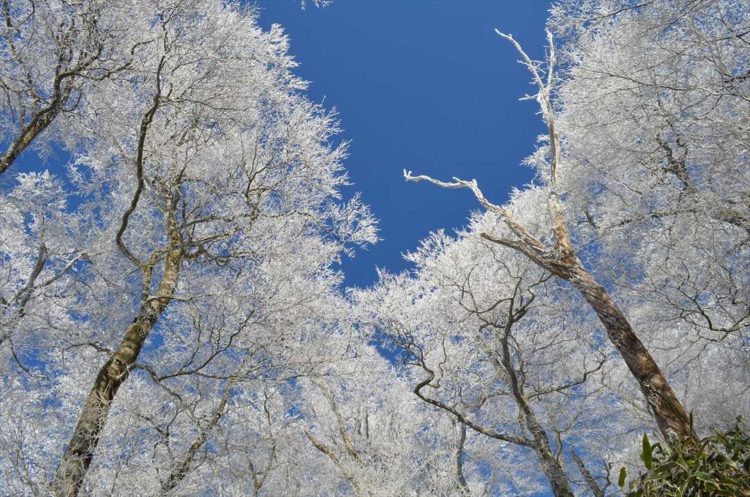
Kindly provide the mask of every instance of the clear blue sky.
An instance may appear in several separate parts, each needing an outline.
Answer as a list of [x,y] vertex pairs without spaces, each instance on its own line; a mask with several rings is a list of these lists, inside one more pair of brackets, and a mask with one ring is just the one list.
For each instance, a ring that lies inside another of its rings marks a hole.
[[533,150],[534,140],[543,131],[534,102],[518,102],[518,98],[531,90],[528,73],[519,65],[513,48],[494,33],[494,28],[512,33],[534,58],[542,57],[544,44],[544,25],[550,2],[541,0],[452,0],[448,1],[404,0],[337,0],[327,8],[301,7],[294,0],[258,0],[261,25],[281,24],[291,38],[291,52],[299,63],[298,74],[311,82],[309,93],[312,99],[338,110],[344,131],[343,138],[352,141],[346,166],[353,182],[380,221],[381,242],[342,264],[348,285],[368,285],[376,281],[375,266],[397,271],[406,267],[401,254],[414,248],[431,230],[442,228],[449,230],[464,225],[471,211],[479,208],[468,191],[443,190],[428,184],[406,183],[401,176],[404,168],[442,178],[454,176],[478,179],[486,195],[496,201],[504,201],[512,188],[530,180],[532,173],[519,162]]
[[[260,8],[260,25],[281,24],[291,38],[291,51],[300,65],[296,71],[311,83],[308,94],[315,101],[338,110],[344,132],[340,138],[351,141],[346,167],[354,184],[347,193],[360,192],[379,220],[381,242],[342,262],[347,285],[367,286],[376,280],[376,266],[399,272],[406,267],[402,254],[415,248],[430,231],[443,228],[449,231],[464,225],[469,214],[479,207],[468,191],[443,190],[428,184],[405,183],[402,176],[403,168],[445,179],[455,176],[478,179],[487,197],[499,203],[505,200],[512,187],[530,181],[531,171],[519,164],[532,150],[535,138],[544,131],[534,103],[517,99],[532,90],[526,70],[518,64],[515,50],[493,32],[495,28],[513,34],[533,57],[541,58],[544,46],[544,25],[550,4],[549,0],[337,0],[329,7],[301,9],[299,0],[251,0]],[[24,154],[19,160],[17,171],[40,169],[37,154]],[[67,155],[55,147],[56,154],[41,167],[56,170],[67,160]]]

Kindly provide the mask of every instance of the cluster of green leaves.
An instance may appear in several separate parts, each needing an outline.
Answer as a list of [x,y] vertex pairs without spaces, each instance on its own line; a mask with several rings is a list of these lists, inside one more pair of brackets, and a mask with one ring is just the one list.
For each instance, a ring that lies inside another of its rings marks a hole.
[[[742,424],[742,420],[738,418],[735,427],[728,431],[709,436],[701,440],[700,444],[690,443],[676,443],[670,446],[660,443],[652,444],[644,433],[641,457],[646,470],[638,479],[632,480],[628,485],[629,489],[625,491],[628,497],[750,497],[750,434]],[[621,468],[618,483],[621,487],[625,488],[626,470]]]

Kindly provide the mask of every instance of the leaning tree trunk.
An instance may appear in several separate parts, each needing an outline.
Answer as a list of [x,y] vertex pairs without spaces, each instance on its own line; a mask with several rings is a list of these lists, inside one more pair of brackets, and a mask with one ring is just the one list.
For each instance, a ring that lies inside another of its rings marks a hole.
[[464,450],[466,439],[466,425],[455,418],[451,418],[456,437],[455,464],[456,477],[459,494],[467,496],[471,495],[469,487],[464,474]]
[[568,479],[560,463],[553,455],[546,432],[539,423],[535,415],[528,404],[524,403],[521,407],[523,421],[526,427],[532,434],[535,444],[534,449],[541,464],[543,471],[549,482],[554,496],[557,497],[575,497],[570,487]]
[[62,111],[72,91],[72,87],[63,81],[73,76],[75,71],[57,72],[54,79],[52,99],[48,105],[34,113],[30,121],[21,128],[18,134],[10,143],[7,150],[0,157],[0,174],[4,173],[32,143],[36,137],[46,130]]
[[129,327],[119,345],[99,371],[93,386],[87,398],[70,441],[52,481],[52,487],[55,497],[73,497],[77,496],[92,460],[114,399],[120,387],[127,377],[134,364],[145,341],[156,322],[171,300],[177,285],[183,253],[182,242],[174,215],[171,211],[167,216],[167,228],[169,236],[169,250],[165,258],[163,275],[157,289],[155,296],[148,296],[148,283],[153,266],[146,268],[144,278],[147,286],[138,314]]
[[632,374],[639,384],[661,432],[668,440],[675,436],[681,440],[693,440],[695,436],[688,415],[650,353],[640,340],[621,310],[614,302],[606,289],[593,278],[580,264],[576,264],[565,278],[573,284],[595,312],[603,325],[611,342],[619,352]]

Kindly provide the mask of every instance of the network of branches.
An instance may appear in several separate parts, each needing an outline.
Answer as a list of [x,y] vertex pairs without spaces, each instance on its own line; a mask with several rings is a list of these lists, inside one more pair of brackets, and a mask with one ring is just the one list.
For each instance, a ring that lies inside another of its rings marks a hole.
[[545,136],[528,146],[533,182],[518,186],[504,205],[486,197],[477,180],[403,173],[418,188],[469,189],[480,208],[457,233],[435,232],[405,256],[413,269],[395,274],[384,271],[370,288],[343,288],[339,260],[378,240],[377,220],[358,195],[344,201],[346,148],[335,113],[308,99],[282,27],[261,28],[254,8],[223,0],[0,0],[0,496],[442,496],[449,497],[658,495],[750,495],[747,432],[737,416],[750,417],[750,10],[743,0],[562,0],[550,7],[545,57],[535,61],[516,38],[499,30],[497,43],[511,44],[531,79],[529,99],[546,128]]

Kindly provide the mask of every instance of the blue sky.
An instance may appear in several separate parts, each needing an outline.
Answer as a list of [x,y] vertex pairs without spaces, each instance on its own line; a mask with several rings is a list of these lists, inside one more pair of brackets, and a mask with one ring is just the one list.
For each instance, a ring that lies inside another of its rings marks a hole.
[[541,58],[544,47],[544,25],[551,2],[540,0],[458,0],[442,1],[410,0],[336,0],[330,7],[300,9],[299,2],[287,0],[257,0],[261,25],[281,24],[291,38],[291,51],[300,65],[296,71],[310,82],[309,97],[338,110],[344,132],[342,138],[351,141],[347,168],[353,182],[380,221],[381,242],[342,264],[348,285],[369,285],[376,280],[375,266],[397,271],[407,267],[400,254],[413,249],[430,231],[442,228],[449,230],[464,225],[470,212],[478,208],[469,191],[442,190],[429,184],[406,183],[401,176],[404,168],[442,178],[454,176],[478,179],[486,195],[496,202],[504,201],[513,186],[519,186],[531,179],[531,171],[519,164],[532,150],[536,136],[544,132],[534,103],[517,99],[531,90],[528,73],[519,65],[513,48],[493,32],[495,28],[510,33],[523,44],[532,57]]
[[[519,164],[532,150],[536,136],[544,132],[535,103],[518,99],[532,90],[528,72],[518,63],[514,49],[494,33],[495,28],[511,33],[522,43],[533,58],[542,58],[544,47],[544,25],[551,2],[546,0],[337,0],[327,8],[301,7],[298,0],[254,0],[259,9],[261,25],[281,24],[291,38],[291,52],[299,63],[298,74],[311,82],[308,93],[311,99],[337,109],[344,131],[339,139],[351,141],[346,166],[353,184],[347,195],[359,191],[379,220],[381,241],[342,263],[347,285],[366,286],[376,282],[376,266],[395,272],[408,267],[401,255],[415,248],[430,231],[443,228],[449,231],[464,225],[470,212],[479,208],[469,191],[444,190],[425,183],[408,183],[403,180],[403,168],[445,179],[455,176],[478,179],[486,195],[495,202],[503,202],[513,186],[520,186],[531,179],[531,171]],[[29,152],[19,159],[16,172],[40,169],[37,155]],[[67,154],[55,147],[55,153],[41,167],[55,170],[67,161]]]

